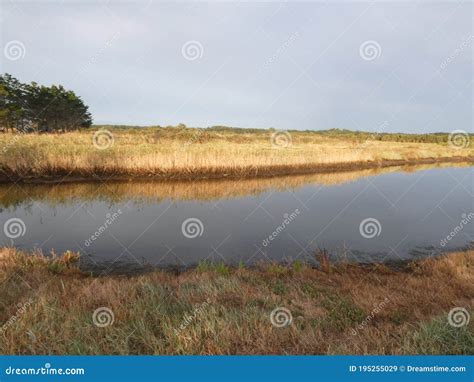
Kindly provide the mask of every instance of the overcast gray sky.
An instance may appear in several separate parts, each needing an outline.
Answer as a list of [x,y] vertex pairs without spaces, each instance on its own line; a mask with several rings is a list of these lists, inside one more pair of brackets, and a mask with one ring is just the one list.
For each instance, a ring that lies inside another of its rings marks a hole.
[[376,2],[329,2],[283,3],[246,2],[208,3],[141,1],[82,1],[4,1],[1,6],[2,70],[25,82],[33,81],[47,85],[60,83],[79,94],[90,107],[95,123],[146,125],[186,123],[189,127],[219,125],[287,129],[317,129],[340,128],[371,131],[430,132],[460,129],[472,131],[473,25],[472,3],[468,2]]

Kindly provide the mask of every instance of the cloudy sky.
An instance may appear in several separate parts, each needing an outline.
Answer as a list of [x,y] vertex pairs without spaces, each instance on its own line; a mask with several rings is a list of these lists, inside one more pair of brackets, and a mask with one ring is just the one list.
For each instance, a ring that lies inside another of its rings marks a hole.
[[287,129],[317,129],[340,128],[371,131],[431,132],[460,129],[472,131],[473,18],[471,2],[327,2],[283,3],[271,2],[218,2],[98,1],[30,1],[2,1],[1,26],[2,72],[9,72],[23,82],[35,81],[41,84],[61,84],[79,94],[90,107],[95,123],[146,125],[186,123],[189,127],[219,125]]

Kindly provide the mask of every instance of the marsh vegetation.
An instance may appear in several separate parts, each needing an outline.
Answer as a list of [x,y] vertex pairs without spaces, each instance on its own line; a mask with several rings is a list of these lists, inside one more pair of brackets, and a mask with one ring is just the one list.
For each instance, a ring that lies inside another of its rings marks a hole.
[[[7,322],[12,316],[17,318],[0,334],[0,353],[5,354],[471,354],[474,350],[474,321],[456,328],[447,321],[448,312],[455,307],[469,307],[474,293],[474,253],[470,251],[411,263],[397,269],[380,265],[358,266],[347,264],[332,265],[325,262],[319,270],[297,262],[286,266],[271,264],[255,268],[230,268],[223,264],[202,264],[195,269],[177,275],[162,271],[131,277],[90,277],[75,269],[75,255],[70,252],[55,258],[27,254],[7,248],[0,251],[0,321]],[[291,314],[292,321],[281,327],[272,325],[271,314],[277,308],[286,308]],[[94,323],[93,313],[100,308],[107,308],[110,315],[104,328]]]

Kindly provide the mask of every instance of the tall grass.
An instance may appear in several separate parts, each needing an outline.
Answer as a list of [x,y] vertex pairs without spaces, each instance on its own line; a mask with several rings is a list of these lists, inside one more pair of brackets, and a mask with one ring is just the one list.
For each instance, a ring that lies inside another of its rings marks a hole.
[[292,131],[289,136],[283,136],[283,145],[271,130],[241,131],[230,129],[148,128],[108,128],[112,135],[113,146],[101,149],[92,143],[96,129],[60,134],[37,134],[15,135],[11,133],[0,134],[0,172],[4,179],[26,177],[138,177],[175,178],[179,179],[268,176],[298,172],[302,173],[326,169],[353,168],[432,160],[445,160],[451,158],[469,158],[473,156],[472,148],[454,149],[445,142],[437,143],[420,143],[415,136],[408,142],[380,141],[375,136],[355,134],[302,132]]

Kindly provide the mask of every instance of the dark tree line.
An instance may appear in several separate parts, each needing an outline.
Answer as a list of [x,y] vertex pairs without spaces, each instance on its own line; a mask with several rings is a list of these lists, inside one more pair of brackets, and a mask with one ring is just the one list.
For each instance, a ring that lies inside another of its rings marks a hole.
[[83,101],[72,91],[66,90],[62,85],[41,86],[34,82],[30,84],[22,83],[8,74],[0,75],[0,127],[4,132],[9,130],[23,132],[64,132],[92,126],[92,117]]

